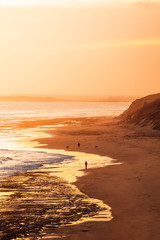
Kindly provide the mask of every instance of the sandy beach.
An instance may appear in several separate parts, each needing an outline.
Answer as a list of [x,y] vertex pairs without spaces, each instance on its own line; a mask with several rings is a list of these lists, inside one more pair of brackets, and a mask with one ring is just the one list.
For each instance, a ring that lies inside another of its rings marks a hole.
[[[122,163],[121,165],[110,166],[96,169],[88,169],[88,174],[79,178],[75,184],[82,192],[87,194],[91,197],[102,200],[112,208],[113,219],[109,222],[89,223],[80,224],[75,226],[59,229],[65,236],[65,240],[96,239],[104,240],[108,239],[113,240],[158,240],[160,235],[159,225],[160,223],[160,213],[159,202],[160,196],[159,187],[160,189],[159,176],[160,164],[159,160],[160,154],[159,141],[160,133],[157,131],[132,125],[121,123],[119,119],[113,118],[102,118],[92,118],[64,119],[56,120],[56,124],[64,124],[64,126],[50,132],[54,137],[37,140],[42,144],[46,144],[46,148],[61,149],[65,149],[68,151],[80,151],[90,153],[98,154],[102,156],[108,156]],[[48,120],[37,122],[30,122],[28,125],[32,127],[45,124],[55,124],[54,121]],[[80,147],[76,146],[79,141]]]
[[[95,240],[99,239],[104,240],[108,239],[113,240],[159,240],[160,230],[159,231],[160,218],[159,198],[160,196],[159,189],[160,185],[159,180],[160,161],[159,163],[160,152],[159,143],[160,135],[159,131],[149,129],[123,123],[119,118],[107,117],[97,117],[93,118],[68,118],[41,120],[21,122],[19,126],[20,129],[34,128],[42,126],[50,126],[46,132],[51,137],[32,140],[40,143],[40,148],[55,149],[63,149],[67,151],[81,152],[99,155],[100,156],[110,157],[120,164],[92,169],[88,163],[88,170],[82,170],[85,174],[77,179],[74,183],[77,186],[81,193],[75,194],[68,184],[57,178],[49,176],[47,172],[42,169],[25,173],[21,173],[3,180],[3,187],[5,192],[15,191],[14,195],[8,200],[2,203],[1,214],[3,211],[2,220],[2,226],[6,232],[7,236],[18,236],[25,240],[42,239],[58,239],[59,236],[66,240]],[[96,206],[89,203],[88,200],[83,204],[86,194],[91,198],[101,200],[111,208],[113,219],[109,221],[88,221],[80,224],[68,225],[74,218],[77,222],[81,215],[92,214],[97,211]],[[54,206],[55,199],[58,204],[56,207],[63,210],[53,220],[51,216],[58,213]],[[12,215],[13,219],[11,222],[10,235],[6,228],[9,223],[7,219]],[[55,183],[60,187],[57,193],[54,189]],[[63,199],[67,199],[68,205],[64,205]],[[58,226],[53,232],[53,224]],[[2,240],[9,239],[2,235]],[[20,224],[17,231],[17,224]]]

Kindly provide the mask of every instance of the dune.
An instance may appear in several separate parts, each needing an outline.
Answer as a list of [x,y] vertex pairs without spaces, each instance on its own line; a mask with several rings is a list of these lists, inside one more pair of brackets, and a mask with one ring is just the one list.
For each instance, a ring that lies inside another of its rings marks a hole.
[[160,130],[160,93],[151,95],[135,100],[126,111],[122,114],[121,114],[120,118],[122,118],[122,120],[126,122],[131,123],[142,126],[142,127],[147,126],[157,130]]

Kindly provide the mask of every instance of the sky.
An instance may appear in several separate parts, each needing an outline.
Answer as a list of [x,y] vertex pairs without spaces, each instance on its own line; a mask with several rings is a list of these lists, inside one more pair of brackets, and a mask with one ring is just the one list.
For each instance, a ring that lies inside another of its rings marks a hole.
[[145,95],[160,92],[160,1],[108,0],[19,0],[0,0],[0,95],[20,94],[67,95]]

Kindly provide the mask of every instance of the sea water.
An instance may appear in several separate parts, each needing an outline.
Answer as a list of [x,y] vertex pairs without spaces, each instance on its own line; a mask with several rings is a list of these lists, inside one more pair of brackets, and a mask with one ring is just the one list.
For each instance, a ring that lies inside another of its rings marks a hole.
[[[48,136],[38,130],[38,131],[33,129],[20,131],[16,128],[16,123],[26,120],[57,118],[63,117],[65,118],[70,117],[74,118],[75,117],[110,116],[116,116],[120,114],[127,109],[130,104],[129,102],[91,102],[87,103],[79,102],[81,103],[75,102],[0,102],[0,178],[8,175],[12,175],[18,172],[24,172],[28,170],[32,170],[37,169],[41,166],[45,164],[54,164],[61,163],[67,159],[73,160],[75,158],[74,154],[70,155],[65,152],[51,152],[43,150],[39,151],[31,149],[19,149],[19,146],[17,146],[17,140],[29,138],[39,138],[41,134],[43,137]],[[46,128],[50,128],[47,125]]]

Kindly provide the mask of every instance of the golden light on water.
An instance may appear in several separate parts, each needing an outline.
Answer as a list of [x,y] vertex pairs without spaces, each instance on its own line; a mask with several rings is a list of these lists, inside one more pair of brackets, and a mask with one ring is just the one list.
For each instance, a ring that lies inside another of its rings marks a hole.
[[85,161],[89,162],[88,163],[89,168],[93,168],[106,166],[114,164],[117,164],[114,160],[108,157],[103,157],[98,155],[92,154],[87,154],[82,152],[68,151],[56,149],[47,149],[47,147],[43,148],[46,145],[40,144],[37,140],[37,139],[53,137],[53,135],[49,135],[51,134],[44,132],[47,130],[47,126],[43,128],[39,127],[18,130],[16,133],[21,135],[21,137],[16,138],[7,138],[2,140],[4,141],[0,141],[0,149],[16,150],[39,151],[50,153],[60,154],[68,156],[74,156],[75,160],[69,159],[68,158],[60,164],[55,165],[57,164],[51,165],[45,164],[43,168],[43,171],[50,172],[51,175],[61,177],[67,181],[71,183],[75,182],[77,177],[84,176],[85,172],[79,170],[84,170],[85,166]]

